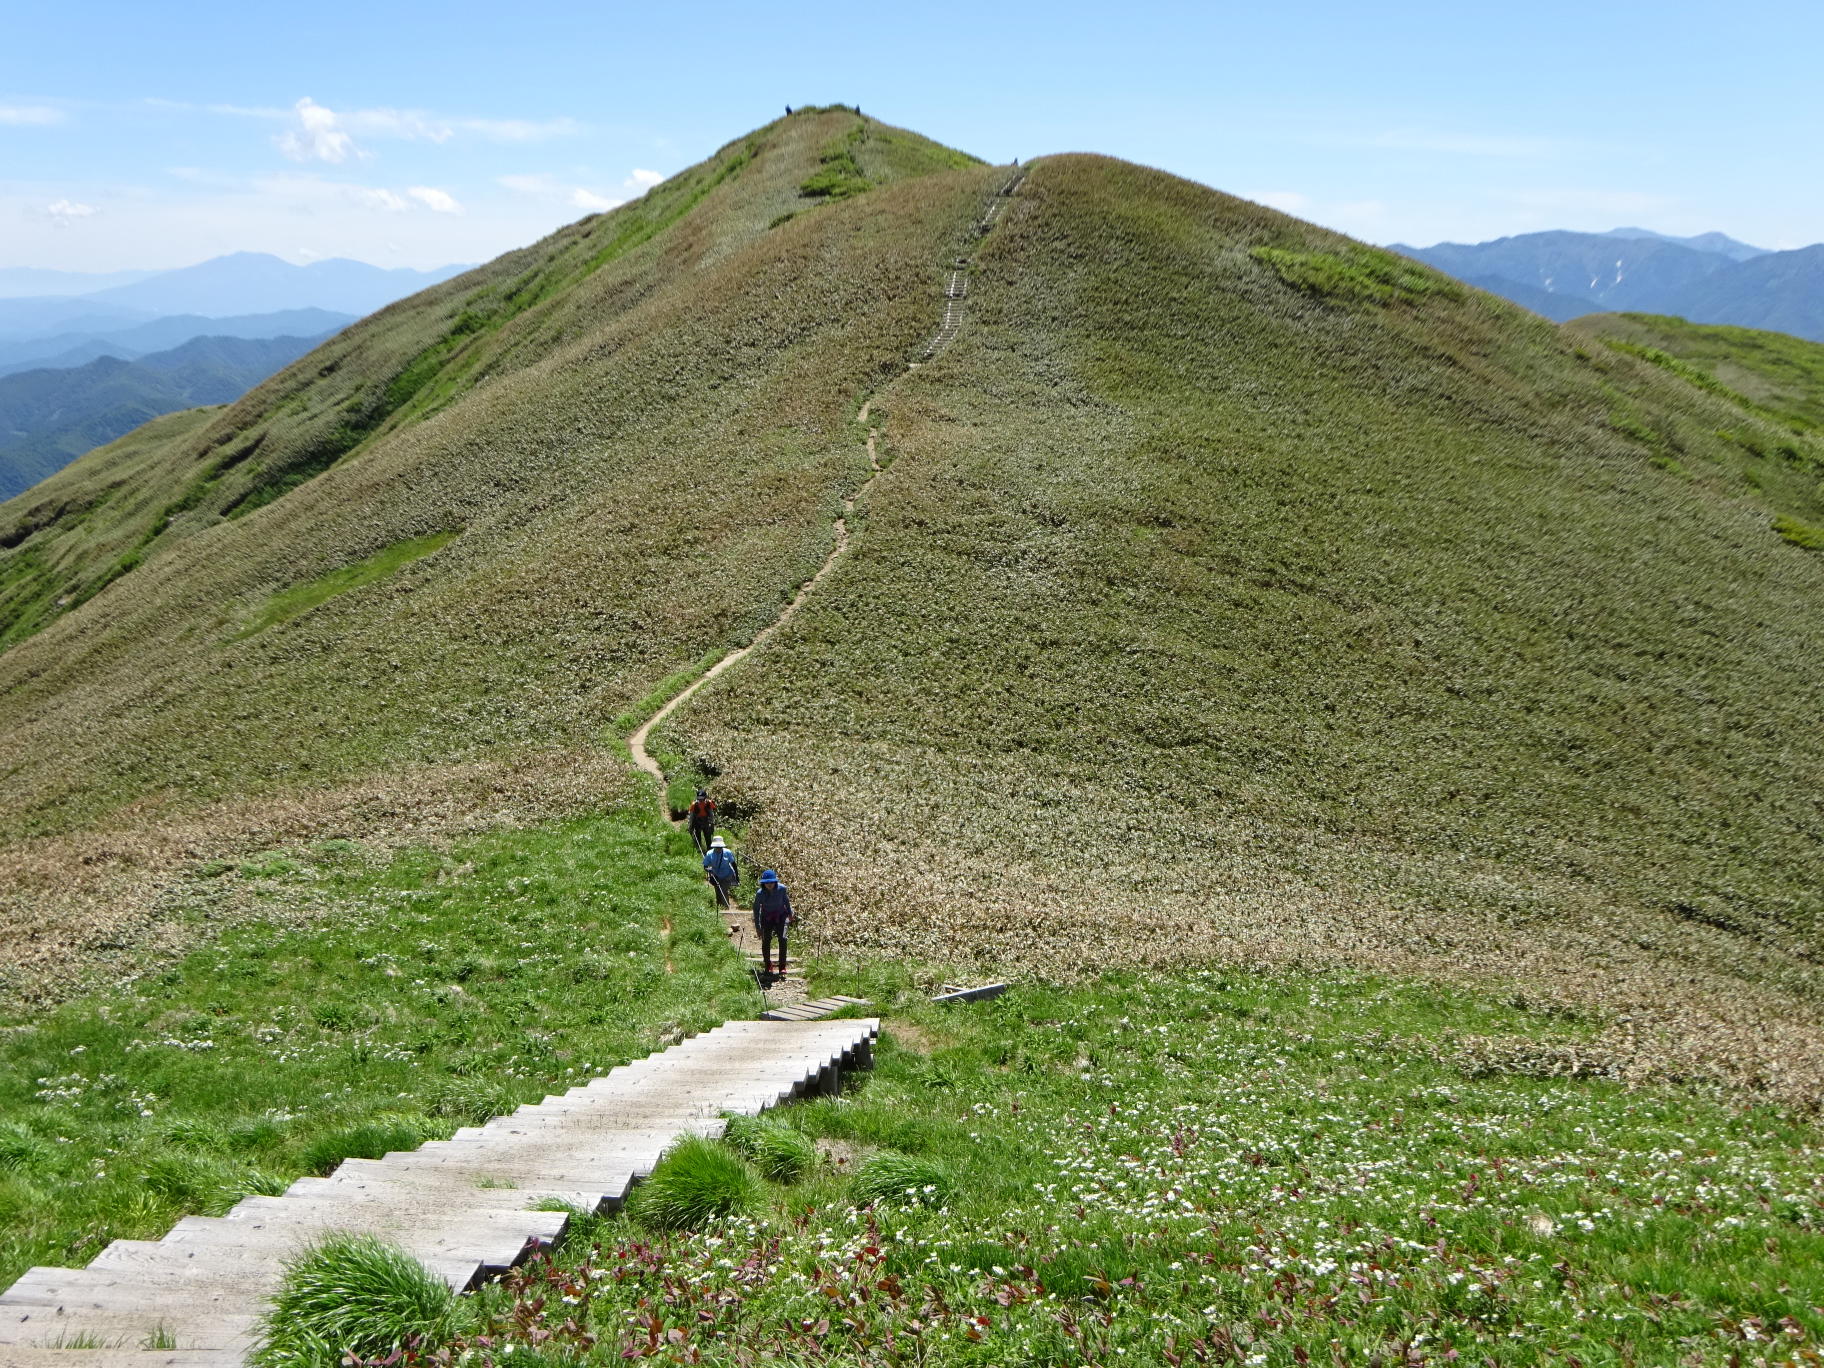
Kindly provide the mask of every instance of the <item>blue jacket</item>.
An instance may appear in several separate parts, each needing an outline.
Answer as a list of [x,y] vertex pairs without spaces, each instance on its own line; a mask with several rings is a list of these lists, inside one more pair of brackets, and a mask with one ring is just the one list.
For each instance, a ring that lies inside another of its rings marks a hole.
[[781,883],[761,884],[756,890],[753,902],[753,916],[756,929],[768,924],[778,929],[790,922],[794,916],[786,886]]
[[703,858],[703,867],[706,873],[722,884],[733,884],[739,881],[738,863],[732,851],[723,848],[710,850]]

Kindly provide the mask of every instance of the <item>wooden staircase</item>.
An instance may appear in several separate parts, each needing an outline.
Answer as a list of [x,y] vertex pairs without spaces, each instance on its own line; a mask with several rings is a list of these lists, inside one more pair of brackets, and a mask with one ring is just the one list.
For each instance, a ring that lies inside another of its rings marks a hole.
[[396,1243],[461,1290],[560,1237],[572,1213],[528,1208],[553,1201],[587,1211],[615,1208],[683,1134],[720,1135],[725,1113],[754,1114],[804,1093],[834,1091],[845,1068],[870,1066],[877,1019],[731,1022],[559,1095],[411,1151],[344,1161],[330,1177],[298,1179],[282,1197],[246,1197],[223,1218],[187,1217],[160,1241],[114,1241],[85,1268],[33,1267],[0,1298],[0,1368],[226,1368],[240,1364],[256,1338],[260,1316],[289,1256],[330,1231],[370,1233]]

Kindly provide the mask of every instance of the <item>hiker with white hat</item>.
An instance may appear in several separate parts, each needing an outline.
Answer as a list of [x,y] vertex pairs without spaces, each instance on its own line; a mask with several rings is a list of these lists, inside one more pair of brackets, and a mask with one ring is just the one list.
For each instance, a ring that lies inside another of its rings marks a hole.
[[733,907],[733,892],[739,881],[739,870],[736,856],[726,845],[724,839],[718,836],[713,838],[703,860],[703,867],[706,877],[713,889],[717,906],[723,910]]

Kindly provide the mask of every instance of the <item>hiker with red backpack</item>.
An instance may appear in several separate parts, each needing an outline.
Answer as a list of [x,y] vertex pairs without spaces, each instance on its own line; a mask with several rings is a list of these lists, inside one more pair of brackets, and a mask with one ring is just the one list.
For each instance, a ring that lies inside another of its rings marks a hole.
[[787,963],[787,931],[795,919],[787,888],[779,881],[775,870],[768,869],[761,874],[753,905],[753,920],[756,932],[761,942],[764,973],[770,975],[775,972],[772,960],[772,943],[776,939],[778,943],[777,974],[784,976]]
[[688,829],[694,844],[700,853],[707,853],[715,833],[716,804],[704,789],[698,788],[688,810]]

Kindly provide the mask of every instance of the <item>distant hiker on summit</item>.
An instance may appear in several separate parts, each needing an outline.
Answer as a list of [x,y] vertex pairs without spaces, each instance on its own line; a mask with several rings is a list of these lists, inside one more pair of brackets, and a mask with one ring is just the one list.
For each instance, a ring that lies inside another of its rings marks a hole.
[[761,874],[753,905],[753,922],[762,947],[763,969],[769,975],[774,972],[771,949],[774,938],[778,940],[778,959],[777,972],[782,976],[787,970],[787,931],[794,918],[787,888],[779,881],[776,872],[769,869]]
[[713,889],[717,906],[723,909],[731,909],[734,890],[739,881],[738,863],[734,853],[727,848],[722,837],[714,837],[703,859],[703,867],[707,878]]
[[703,789],[698,788],[688,811],[688,825],[690,834],[699,853],[707,853],[715,832],[716,804]]

